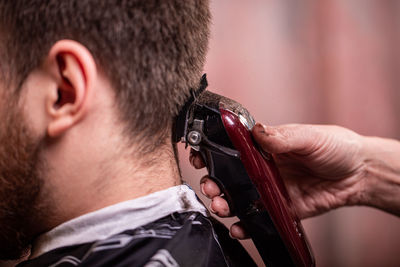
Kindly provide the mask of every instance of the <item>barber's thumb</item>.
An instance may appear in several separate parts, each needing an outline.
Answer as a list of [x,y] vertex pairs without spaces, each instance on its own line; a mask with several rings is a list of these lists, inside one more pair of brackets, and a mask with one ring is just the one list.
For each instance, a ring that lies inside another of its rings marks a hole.
[[253,128],[252,133],[255,140],[260,146],[264,151],[275,154],[286,153],[292,151],[295,140],[289,137],[292,135],[289,133],[290,129],[286,129],[281,126],[275,127],[262,125],[264,124],[257,123]]

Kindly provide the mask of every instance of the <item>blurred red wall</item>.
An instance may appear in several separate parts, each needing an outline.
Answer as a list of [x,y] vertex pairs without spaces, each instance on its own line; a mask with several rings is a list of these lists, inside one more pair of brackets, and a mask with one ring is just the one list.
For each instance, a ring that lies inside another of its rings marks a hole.
[[[372,0],[305,0],[301,1],[285,0],[253,0],[249,1],[229,0],[213,0],[212,5],[213,22],[210,48],[205,71],[208,75],[211,90],[237,100],[249,109],[257,120],[272,125],[292,123],[338,124],[352,129],[364,135],[374,135],[399,139],[400,133],[400,104],[400,92],[398,88],[400,83],[399,47],[400,41],[400,1]],[[315,253],[317,266],[400,266],[400,218],[366,207],[343,208],[303,222]],[[190,184],[198,191],[198,182],[204,171],[194,171],[187,163],[187,152],[180,148],[183,173]],[[261,266],[260,258],[255,255],[256,259]]]

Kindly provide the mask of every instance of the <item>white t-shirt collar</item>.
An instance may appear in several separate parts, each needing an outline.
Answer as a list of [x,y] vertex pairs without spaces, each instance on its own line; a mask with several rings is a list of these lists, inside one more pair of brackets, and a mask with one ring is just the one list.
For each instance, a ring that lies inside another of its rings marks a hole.
[[138,198],[118,203],[78,217],[66,222],[39,236],[33,244],[30,258],[35,258],[51,250],[61,247],[86,243],[104,239],[129,229],[133,229],[147,224],[175,212],[198,211],[207,217],[207,210],[199,201],[193,190],[187,185],[179,185]]

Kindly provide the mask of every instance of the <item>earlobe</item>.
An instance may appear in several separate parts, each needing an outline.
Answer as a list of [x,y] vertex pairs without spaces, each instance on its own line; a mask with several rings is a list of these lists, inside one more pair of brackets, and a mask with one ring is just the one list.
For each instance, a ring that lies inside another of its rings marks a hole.
[[96,67],[95,62],[90,52],[82,45],[74,41],[67,40],[63,40],[56,43],[50,51],[48,58],[51,63],[57,70],[57,85],[48,97],[46,105],[46,109],[50,119],[47,130],[49,137],[56,137],[62,134],[79,122],[85,115],[91,100],[94,81],[96,74]]
[[74,122],[73,122],[72,118],[68,117],[64,117],[64,118],[53,121],[48,127],[48,135],[51,137],[55,137],[59,136],[72,126]]

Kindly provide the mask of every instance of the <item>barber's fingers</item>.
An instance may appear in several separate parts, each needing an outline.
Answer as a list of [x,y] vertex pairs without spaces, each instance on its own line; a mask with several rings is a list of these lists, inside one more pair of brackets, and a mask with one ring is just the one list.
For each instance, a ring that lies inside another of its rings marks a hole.
[[[229,206],[227,202],[221,195],[221,191],[217,184],[211,179],[207,176],[205,176],[201,179],[200,184],[201,192],[206,196],[212,200],[209,207],[210,211],[219,216],[220,217],[231,217],[232,215],[230,211]],[[248,234],[247,234],[242,225],[240,221],[231,226],[230,230],[230,234],[232,238],[241,239],[245,239],[249,238]]]
[[195,151],[196,150],[191,149],[189,158],[191,165],[195,167],[196,169],[200,169],[205,167],[205,164],[199,152]]
[[253,127],[252,133],[255,140],[259,144],[264,151],[271,153],[276,154],[292,152],[306,152],[303,150],[307,150],[313,147],[313,144],[316,140],[316,132],[312,125],[298,125],[294,124],[278,126],[274,127],[270,126],[266,126],[258,123]]
[[217,196],[219,196],[221,195],[221,191],[217,184],[210,179],[209,176],[205,175],[200,181],[200,187],[202,194],[206,196],[211,199]]
[[232,216],[227,202],[224,198],[220,196],[215,196],[217,197],[212,198],[212,202],[211,202],[209,207],[210,211],[220,217],[230,217]]
[[232,216],[227,202],[226,199],[224,199],[221,191],[217,184],[211,179],[207,176],[205,176],[201,179],[200,184],[200,186],[202,194],[211,199],[213,200],[210,204],[209,208],[211,212],[219,216],[220,217],[228,217]]
[[240,221],[238,222],[233,224],[230,228],[230,234],[232,238],[241,239],[248,239],[249,237],[249,236],[244,229],[241,222]]

